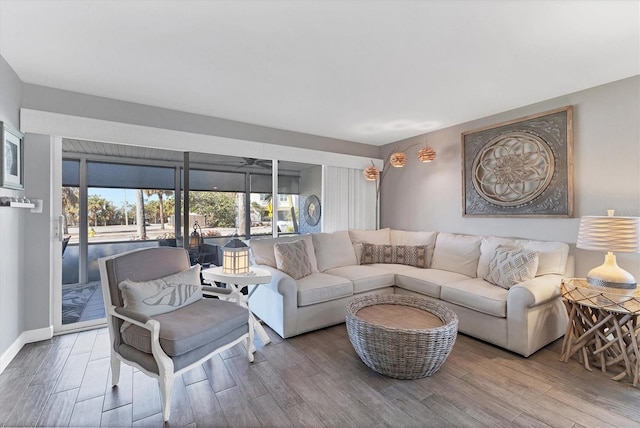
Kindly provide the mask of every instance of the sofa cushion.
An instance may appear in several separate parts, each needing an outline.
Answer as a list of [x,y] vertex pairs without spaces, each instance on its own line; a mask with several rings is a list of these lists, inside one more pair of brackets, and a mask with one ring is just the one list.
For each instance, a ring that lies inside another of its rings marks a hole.
[[252,260],[253,264],[267,265],[277,269],[277,264],[273,247],[275,243],[292,242],[298,240],[304,240],[306,244],[310,262],[311,264],[312,272],[318,272],[318,266],[313,243],[311,235],[299,235],[297,236],[290,236],[274,238],[264,238],[252,239],[249,241]]
[[328,270],[325,273],[349,279],[353,284],[353,293],[357,293],[393,286],[395,282],[395,276],[393,272],[388,271],[370,266],[357,265],[353,266],[345,266]]
[[306,242],[303,240],[298,240],[288,243],[274,243],[274,253],[276,260],[277,269],[280,270],[295,279],[299,279],[312,273],[312,269],[307,250]]
[[460,273],[469,277],[476,277],[477,273],[477,268],[480,252],[481,236],[477,236],[443,233],[439,233],[436,239],[436,243],[431,267],[437,269]]
[[489,264],[495,253],[496,249],[500,246],[511,246],[516,247],[518,246],[515,239],[490,236],[482,237],[480,249],[481,254],[479,258],[477,270],[477,278],[483,278],[489,273]]
[[538,264],[538,255],[536,252],[516,247],[504,246],[499,246],[495,251],[489,265],[489,271],[484,279],[491,283],[510,290],[513,285],[535,278]]
[[422,270],[422,269],[407,265],[395,264],[389,264],[375,263],[376,264],[367,265],[372,267],[391,272],[395,274],[415,270]]
[[506,318],[506,311],[508,290],[497,286],[479,278],[472,279],[444,284],[441,287],[440,298],[445,301],[460,305],[474,310],[498,317]]
[[379,245],[363,243],[361,263],[364,264],[383,263],[402,264],[423,268],[427,268],[427,246],[383,245]]
[[318,233],[312,235],[313,245],[315,249],[318,266],[318,271],[323,272],[332,268],[350,265],[357,265],[357,259],[348,231],[339,231],[332,233]]
[[569,248],[568,244],[561,242],[551,242],[528,240],[517,240],[516,244],[527,250],[535,251],[538,255],[539,261],[536,276],[548,274],[557,274],[564,275],[568,258]]
[[298,289],[297,293],[298,297],[298,307],[305,306],[337,299],[353,295],[353,283],[348,279],[324,273],[316,272],[309,275],[296,281]]
[[357,264],[361,264],[362,248],[362,244],[365,243],[380,244],[378,245],[390,244],[390,231],[389,227],[384,229],[374,230],[367,230],[355,229],[349,230],[349,235],[353,245],[357,260]]
[[[248,310],[239,305],[216,299],[201,299],[194,303],[180,308],[170,313],[162,314],[151,317],[160,323],[159,341],[162,348],[169,356],[178,356],[197,348],[208,344],[239,328],[244,328],[248,333]],[[134,325],[130,325],[122,333],[123,342],[145,353],[151,353],[150,330]]]
[[436,269],[422,269],[416,268],[416,269],[400,272],[396,274],[396,286],[402,288],[431,296],[431,297],[440,298],[441,289],[441,285],[451,282],[468,280],[470,277],[458,273]]
[[122,293],[125,308],[150,316],[171,312],[183,306],[188,305],[203,298],[201,289],[200,270],[200,265],[195,265],[189,269],[175,274],[148,281],[135,282],[127,279],[121,282],[118,286]]
[[437,233],[435,232],[417,231],[393,230],[390,231],[391,245],[402,245],[415,246],[424,245],[428,246],[427,255],[427,267],[430,267],[432,262],[433,252],[435,245]]

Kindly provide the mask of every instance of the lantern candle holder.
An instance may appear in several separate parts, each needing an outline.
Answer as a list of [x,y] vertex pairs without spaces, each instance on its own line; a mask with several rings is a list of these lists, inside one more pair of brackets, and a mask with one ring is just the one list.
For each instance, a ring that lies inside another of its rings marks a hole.
[[228,274],[244,274],[249,272],[249,247],[242,241],[236,238],[230,241],[222,247],[222,261],[223,273]]

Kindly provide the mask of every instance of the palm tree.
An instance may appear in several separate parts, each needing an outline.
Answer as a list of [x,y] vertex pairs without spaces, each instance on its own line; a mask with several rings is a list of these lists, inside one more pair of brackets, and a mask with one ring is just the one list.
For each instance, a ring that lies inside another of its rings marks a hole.
[[146,240],[146,233],[144,213],[144,198],[142,189],[136,189],[136,216],[137,232],[139,240]]
[[64,235],[68,234],[68,226],[69,220],[67,217],[68,213],[77,212],[75,209],[79,203],[78,190],[77,188],[69,187],[62,187],[62,203],[64,216],[65,220],[64,225]]
[[173,194],[173,192],[168,190],[148,189],[144,189],[144,193],[149,197],[153,195],[157,195],[159,199],[159,210],[161,229],[165,229],[163,199],[164,195],[169,196]]

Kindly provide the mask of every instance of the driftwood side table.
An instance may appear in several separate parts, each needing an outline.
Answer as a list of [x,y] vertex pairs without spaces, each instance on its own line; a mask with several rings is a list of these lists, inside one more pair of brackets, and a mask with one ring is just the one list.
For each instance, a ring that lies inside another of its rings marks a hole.
[[640,313],[640,296],[623,297],[618,295],[603,292],[589,288],[585,279],[574,278],[562,280],[562,296],[569,315],[569,320],[562,347],[560,360],[566,362],[576,353],[587,370],[592,370],[591,365],[598,367],[604,372],[610,370],[614,372],[613,380],[620,380],[628,376],[634,386],[638,386],[640,373],[640,327],[638,321]]

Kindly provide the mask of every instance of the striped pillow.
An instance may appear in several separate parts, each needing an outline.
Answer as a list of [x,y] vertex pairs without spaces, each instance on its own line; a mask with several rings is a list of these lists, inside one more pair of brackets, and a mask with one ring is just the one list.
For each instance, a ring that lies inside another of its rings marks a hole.
[[367,243],[363,243],[361,264],[385,263],[386,264],[403,264],[423,268],[427,268],[427,245],[416,246],[396,245],[379,245]]

